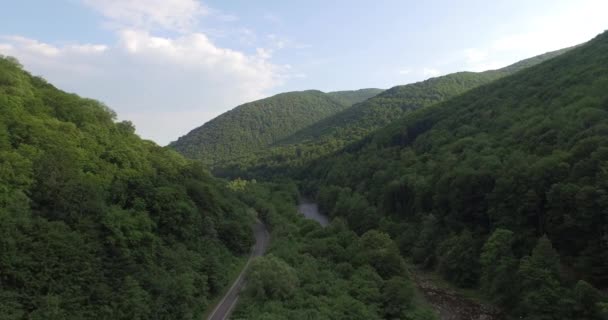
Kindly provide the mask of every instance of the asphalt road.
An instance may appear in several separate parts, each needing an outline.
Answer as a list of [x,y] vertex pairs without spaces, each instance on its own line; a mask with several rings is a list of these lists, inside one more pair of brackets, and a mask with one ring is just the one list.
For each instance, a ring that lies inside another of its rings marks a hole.
[[263,255],[267,248],[270,237],[265,225],[259,221],[254,225],[254,233],[256,242],[248,261],[239,275],[233,283],[229,290],[222,299],[207,319],[210,320],[222,320],[229,319],[230,315],[237,303],[239,298],[239,294],[245,285],[245,274],[253,258]]

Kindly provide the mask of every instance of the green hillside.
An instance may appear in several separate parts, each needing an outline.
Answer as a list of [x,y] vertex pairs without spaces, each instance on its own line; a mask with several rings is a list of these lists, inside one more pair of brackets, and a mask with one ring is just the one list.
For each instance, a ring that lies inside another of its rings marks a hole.
[[397,239],[402,253],[422,267],[436,270],[455,285],[478,288],[515,318],[536,319],[599,319],[606,310],[605,297],[588,283],[600,288],[608,287],[608,211],[608,32],[560,56],[473,90],[439,104],[416,111],[335,155],[320,159],[306,171],[308,191],[316,194],[321,207],[332,216],[346,218],[350,226],[360,234],[374,228],[386,231]]
[[238,256],[248,252],[252,241],[250,226],[252,219],[224,187],[197,164],[189,161],[176,153],[139,138],[130,122],[115,122],[115,114],[101,103],[60,91],[40,78],[31,76],[13,58],[0,58],[0,211],[0,319],[196,319],[228,283],[231,270],[238,266]]
[[456,96],[477,87],[491,82],[557,56],[571,49],[569,48],[548,53],[518,62],[502,69],[482,72],[459,72],[411,84],[393,87],[359,104],[321,120],[305,128],[274,144],[273,148],[251,153],[217,168],[216,172],[222,175],[245,176],[267,176],[285,173],[285,169],[300,166],[312,160],[334,152],[345,146],[362,138],[374,131],[391,123],[413,110],[432,105]]
[[328,92],[327,94],[336,100],[340,102],[345,105],[351,106],[357,103],[362,102],[385,91],[381,89],[370,88],[368,89],[363,89],[348,91],[342,91]]
[[314,90],[284,93],[268,98],[244,104],[230,111],[223,114],[175,141],[170,146],[187,157],[200,160],[212,166],[222,165],[226,161],[235,159],[263,149],[320,120],[345,109],[356,103],[371,97],[382,91],[378,89],[362,89],[364,90],[326,93]]
[[298,190],[295,184],[258,183],[243,183],[239,192],[244,202],[248,203],[258,211],[271,231],[271,245],[266,256],[253,261],[247,285],[232,316],[233,319],[309,319],[364,320],[397,319],[420,320],[438,320],[415,287],[408,269],[395,242],[386,233],[373,230],[358,237],[343,221],[336,219],[326,228],[296,212]]

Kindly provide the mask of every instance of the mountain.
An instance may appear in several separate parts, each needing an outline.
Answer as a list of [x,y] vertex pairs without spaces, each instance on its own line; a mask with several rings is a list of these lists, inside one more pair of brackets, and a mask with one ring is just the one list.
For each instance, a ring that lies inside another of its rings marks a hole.
[[170,145],[170,147],[190,158],[199,159],[212,166],[221,165],[224,161],[232,160],[263,149],[272,144],[287,137],[295,132],[331,115],[348,108],[353,104],[367,99],[383,91],[379,89],[364,89],[355,91],[343,91],[326,93],[315,90],[283,93],[264,99],[244,104],[219,116],[200,127],[193,130]]
[[351,106],[358,103],[362,102],[383,92],[385,90],[372,88],[364,89],[346,91],[342,91],[328,92],[327,94],[344,105]]
[[115,114],[103,104],[60,91],[42,79],[26,73],[15,59],[0,57],[0,199],[0,319],[182,319],[198,317],[231,279],[229,274],[241,265],[239,256],[247,253],[253,240],[250,229],[252,218],[227,189],[198,164],[187,160],[175,152],[139,138],[130,122],[115,122]]
[[478,87],[560,55],[573,48],[565,48],[521,61],[501,69],[482,72],[460,72],[438,77],[407,85],[396,86],[351,107],[314,123],[273,144],[271,148],[245,154],[240,158],[216,166],[215,171],[218,175],[231,176],[267,177],[285,174],[285,170],[298,166],[336,151],[349,144],[354,142],[402,117],[413,110],[429,106],[456,96],[474,88]]
[[321,208],[332,216],[345,218],[359,234],[375,228],[388,232],[399,241],[401,251],[421,267],[436,270],[455,285],[478,288],[514,318],[537,319],[600,319],[605,298],[590,283],[601,289],[608,284],[608,135],[608,31],[592,40],[559,56],[477,88],[438,104],[409,113],[403,118],[335,154],[319,159],[306,170],[306,183],[309,192],[316,193]]

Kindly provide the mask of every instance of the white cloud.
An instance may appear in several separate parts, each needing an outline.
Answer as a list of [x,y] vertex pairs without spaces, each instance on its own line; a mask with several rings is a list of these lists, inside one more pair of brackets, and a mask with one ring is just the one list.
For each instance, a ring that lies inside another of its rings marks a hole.
[[13,50],[13,46],[9,44],[4,44],[0,43],[0,53],[5,52],[5,53]]
[[[164,144],[175,140],[180,136],[199,126],[203,123],[221,114],[223,111],[214,109],[208,110],[199,109],[197,110],[171,111],[144,111],[124,113],[120,115],[120,120],[129,120],[136,124],[136,128],[138,132],[146,132],[149,133],[143,137],[156,141],[163,141]],[[174,133],[169,140],[167,137],[167,132]]]
[[209,9],[196,0],[83,0],[85,4],[96,10],[119,28],[125,28],[154,29],[158,28],[184,32],[189,30],[196,26],[200,17],[209,13]]
[[19,46],[23,50],[29,53],[38,54],[45,56],[57,56],[60,51],[57,47],[31,39],[19,36],[4,36],[0,38],[13,43],[6,43],[3,45],[12,48]]
[[256,52],[259,58],[260,57],[262,59],[268,59],[272,57],[273,51],[272,49],[258,48],[256,48]]
[[608,20],[604,17],[608,9],[608,2],[604,0],[580,0],[575,2],[557,1],[554,6],[547,8],[544,16],[535,16],[533,20],[517,22],[519,29],[524,31],[509,33],[498,34],[494,36],[495,40],[475,48],[463,50],[464,65],[467,70],[478,71],[501,68],[517,61],[547,52],[564,48],[579,44],[592,38],[608,28]]
[[237,37],[240,43],[247,45],[251,45],[254,44],[257,39],[257,36],[254,31],[251,30],[247,28],[241,28],[237,30],[236,31]]
[[469,71],[479,72],[488,70],[497,69],[506,65],[501,61],[496,59],[495,51],[493,54],[490,54],[491,50],[488,49],[471,48],[463,50],[463,54],[465,59],[466,70]]
[[430,77],[434,77],[440,75],[441,72],[439,70],[432,68],[423,68],[422,70],[422,74],[425,76]]
[[272,45],[274,47],[278,49],[282,49],[285,48],[287,41],[286,39],[282,39],[282,38],[274,34],[270,34],[266,36],[266,37]]
[[413,71],[410,69],[402,69],[397,72],[401,75],[407,75],[411,73]]
[[108,46],[99,44],[84,44],[82,45],[74,45],[67,47],[67,50],[69,50],[80,53],[85,54],[92,54],[101,53],[107,50],[108,50]]
[[60,88],[103,101],[116,110],[122,120],[131,117],[143,138],[152,138],[160,144],[165,144],[224,111],[239,104],[266,96],[268,91],[286,79],[287,68],[269,63],[270,53],[262,49],[256,54],[250,55],[234,50],[218,47],[203,34],[193,33],[172,38],[156,37],[145,31],[123,30],[118,34],[119,42],[114,46],[91,44],[58,46],[20,37],[3,37],[0,41],[0,53],[17,57],[28,70],[42,75]]
[[[296,77],[288,66],[279,66],[270,62],[274,47],[257,48],[253,54],[218,46],[206,34],[196,31],[201,17],[209,17],[222,22],[236,21],[238,17],[205,7],[198,0],[81,0],[88,6],[100,13],[106,20],[118,41],[113,45],[81,43],[58,45],[18,36],[0,36],[0,54],[15,56],[32,73],[41,75],[62,89],[100,100],[116,110],[120,119],[132,119],[142,137],[153,139],[160,144],[166,144],[230,108],[242,103],[267,96],[272,89],[291,77]],[[248,41],[255,41],[255,35],[250,29],[233,29]]]
[[268,46],[278,50],[283,49],[306,49],[311,47],[311,45],[297,42],[287,37],[281,36],[274,34],[267,34],[266,38]]
[[272,13],[268,12],[267,12],[262,15],[262,17],[263,19],[271,23],[276,24],[280,24],[282,23],[282,19],[278,16]]
[[212,11],[214,14],[215,19],[216,19],[223,22],[234,22],[239,20],[239,17],[235,15],[222,13],[218,11]]
[[464,51],[464,53],[469,63],[474,63],[482,61],[486,59],[489,53],[485,50],[481,50],[476,48],[469,48]]

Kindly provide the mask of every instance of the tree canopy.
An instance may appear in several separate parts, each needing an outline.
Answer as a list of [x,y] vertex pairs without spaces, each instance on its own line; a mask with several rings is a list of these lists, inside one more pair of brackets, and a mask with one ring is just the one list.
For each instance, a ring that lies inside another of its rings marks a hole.
[[249,228],[252,218],[221,182],[212,177],[200,164],[187,160],[175,152],[140,139],[129,122],[116,122],[114,113],[102,103],[60,91],[42,79],[30,75],[13,59],[0,57],[0,212],[0,319],[194,319],[201,315],[207,305],[229,281],[227,272],[238,265],[240,255],[248,252],[253,240]]
[[[459,72],[438,77],[415,83],[396,86],[353,105],[349,108],[345,108],[325,117],[316,119],[306,126],[300,127],[270,144],[268,148],[251,147],[237,158],[225,158],[222,162],[214,164],[214,173],[221,176],[258,178],[293,177],[302,171],[310,161],[321,159],[363,138],[371,133],[400,119],[412,111],[442,102],[475,88],[555,57],[569,50],[569,48],[548,53],[521,61],[501,69],[482,72]],[[280,120],[295,129],[289,118]],[[194,149],[203,150],[204,142],[197,146],[191,144]],[[312,104],[301,108],[315,110],[317,106]],[[225,141],[224,148],[233,146],[234,142]],[[273,108],[266,107],[269,113]],[[259,131],[250,134],[257,135]]]
[[[479,286],[494,300],[514,313],[530,319],[551,319],[576,318],[573,310],[583,308],[572,295],[581,295],[586,285],[573,286],[579,279],[604,289],[608,282],[606,200],[607,188],[605,175],[608,164],[608,74],[608,33],[604,33],[589,42],[549,60],[484,85],[441,103],[415,111],[336,153],[313,162],[306,167],[303,185],[312,190],[318,190],[317,197],[326,210],[346,219],[360,233],[380,228],[399,239],[402,252],[424,267],[437,270],[458,286]],[[362,225],[358,214],[364,213],[368,222]],[[402,235],[405,230],[414,235]]]
[[322,119],[348,108],[353,104],[367,99],[383,91],[379,89],[364,89],[355,91],[343,91],[326,93],[316,90],[283,93],[267,98],[247,103],[237,107],[225,113],[197,128],[169,145],[187,157],[200,160],[213,167],[222,166],[228,161],[233,161],[250,153],[262,150],[286,138],[292,134]]

